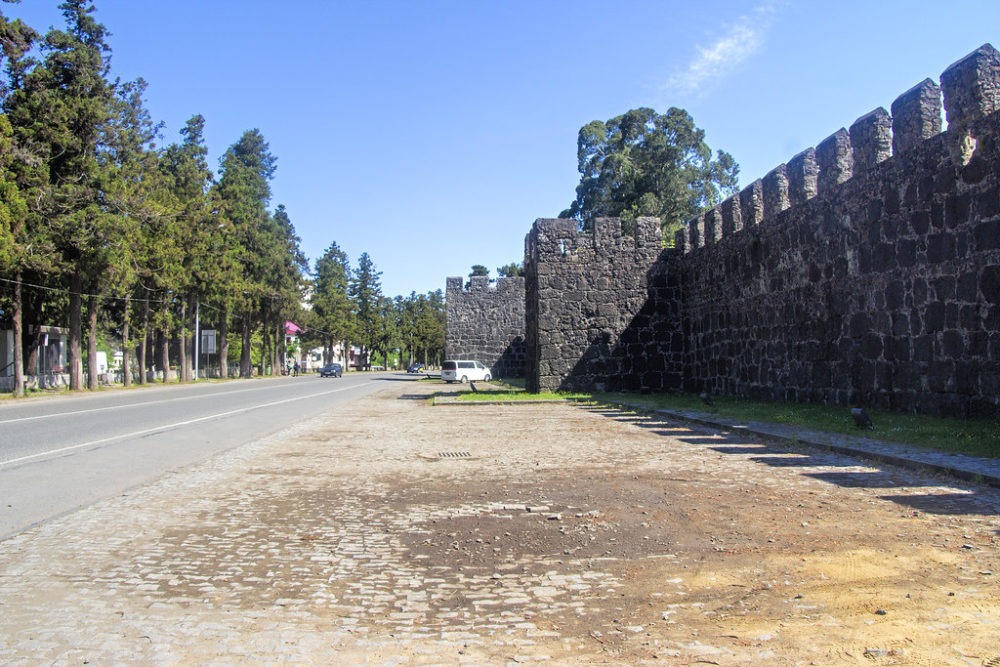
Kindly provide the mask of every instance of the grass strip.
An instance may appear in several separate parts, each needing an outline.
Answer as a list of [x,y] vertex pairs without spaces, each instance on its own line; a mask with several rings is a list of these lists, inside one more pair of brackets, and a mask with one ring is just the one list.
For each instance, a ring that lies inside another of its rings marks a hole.
[[706,405],[696,394],[593,394],[595,400],[612,403],[626,401],[630,404],[652,410],[667,409],[697,412],[734,420],[766,422],[802,427],[812,430],[870,438],[980,457],[1000,458],[1000,422],[994,419],[956,419],[882,412],[866,409],[875,427],[871,430],[860,429],[854,424],[849,407],[806,404],[765,403],[727,397],[711,397],[712,405]]

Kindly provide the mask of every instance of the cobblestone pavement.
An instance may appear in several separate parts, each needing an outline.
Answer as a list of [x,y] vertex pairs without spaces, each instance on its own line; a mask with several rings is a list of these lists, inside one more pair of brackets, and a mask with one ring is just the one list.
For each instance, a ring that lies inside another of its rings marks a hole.
[[449,665],[456,664],[816,664],[999,665],[1000,661],[1000,497],[997,490],[892,468],[874,468],[842,454],[775,445],[609,408],[561,404],[433,407],[427,397],[443,385],[402,381],[347,410],[310,419],[289,433],[240,448],[0,543],[0,664],[147,664]]

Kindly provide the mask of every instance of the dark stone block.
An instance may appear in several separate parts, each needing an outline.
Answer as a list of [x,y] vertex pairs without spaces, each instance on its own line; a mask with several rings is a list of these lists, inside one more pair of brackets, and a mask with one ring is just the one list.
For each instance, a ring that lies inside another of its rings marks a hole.
[[883,343],[881,335],[874,333],[869,333],[864,337],[861,348],[863,356],[869,359],[878,359],[882,357],[884,349]]
[[894,270],[897,266],[895,246],[887,243],[880,243],[874,249],[872,257],[873,266],[876,271],[884,272]]
[[1000,265],[992,265],[984,268],[980,276],[979,285],[980,291],[988,303],[995,304],[1000,304]]
[[910,333],[910,326],[909,317],[904,313],[894,313],[892,316],[892,334],[895,336],[908,336]]
[[945,356],[955,359],[962,357],[966,351],[964,338],[960,331],[953,330],[944,331],[942,338],[942,351]]
[[989,336],[987,332],[981,331],[973,331],[968,334],[968,339],[967,352],[970,357],[976,357],[984,359],[988,357],[989,350],[988,346],[989,342]]
[[912,360],[911,347],[911,339],[908,337],[893,337],[891,341],[892,358],[899,362],[908,362]]
[[956,290],[956,282],[954,278],[950,276],[942,276],[933,280],[932,286],[936,298],[940,301],[950,301],[955,298]]
[[937,392],[952,391],[955,385],[955,365],[954,361],[948,360],[935,360],[930,363],[927,374],[928,384],[931,390]]
[[938,302],[931,302],[925,307],[923,320],[925,333],[934,333],[942,331],[945,325],[945,304]]
[[975,154],[970,161],[960,171],[962,181],[966,184],[973,185],[980,183],[989,173],[990,170],[988,162]]
[[912,357],[914,361],[923,362],[931,362],[934,358],[934,340],[933,336],[927,335],[921,335],[912,339],[913,345],[913,353]]
[[854,338],[859,338],[865,335],[869,332],[869,326],[870,322],[867,313],[858,313],[850,318],[849,335]]
[[887,187],[883,192],[884,211],[887,216],[898,214],[901,209],[901,202],[898,190],[894,187]]
[[958,325],[961,330],[972,333],[981,328],[981,318],[978,305],[967,305],[959,308],[959,321]]
[[937,264],[954,259],[956,255],[955,242],[955,236],[949,233],[929,234],[927,246],[927,261],[933,264]]
[[968,303],[973,303],[978,301],[979,276],[975,273],[967,271],[961,274],[958,279],[956,285],[956,298],[960,301]]
[[[975,201],[976,215],[980,218],[985,218],[994,217],[1000,214],[1000,190],[993,189],[976,196]],[[968,219],[969,215],[967,210],[965,214]]]
[[967,224],[970,216],[971,197],[967,192],[962,194],[947,197],[945,201],[945,226],[950,229],[954,229],[963,224]]
[[930,215],[925,211],[915,211],[910,216],[910,225],[913,231],[918,234],[926,234],[930,227]]
[[979,383],[979,369],[977,364],[961,361],[956,363],[955,379],[954,383],[955,391],[960,394],[969,395],[973,395],[977,392]]
[[898,265],[903,268],[909,268],[915,266],[917,261],[917,246],[914,240],[908,239],[902,239],[896,243],[896,260]]

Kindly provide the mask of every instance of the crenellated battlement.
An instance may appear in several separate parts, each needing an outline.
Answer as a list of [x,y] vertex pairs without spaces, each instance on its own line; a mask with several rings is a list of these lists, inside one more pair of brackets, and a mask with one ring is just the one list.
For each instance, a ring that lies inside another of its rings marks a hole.
[[494,281],[487,276],[470,276],[468,286],[462,277],[448,277],[446,281],[446,293],[453,294],[504,293],[513,291],[522,294],[524,289],[524,277],[499,277]]
[[594,221],[592,232],[579,232],[577,221],[570,219],[537,219],[525,240],[526,294],[526,339],[528,387],[532,390],[550,389],[562,386],[566,377],[573,377],[569,384],[580,387],[606,383],[608,378],[619,375],[624,366],[624,353],[617,340],[648,297],[648,274],[663,252],[660,222],[658,218],[638,218],[632,231],[625,231],[619,218],[599,218]]
[[596,218],[591,231],[580,231],[578,222],[573,219],[537,219],[525,240],[525,256],[532,259],[570,257],[583,253],[600,253],[620,250],[627,251],[655,249],[657,253],[662,245],[662,235],[659,218],[643,217],[636,220],[634,230],[630,233],[624,231],[621,220],[617,218]]
[[[717,244],[725,237],[755,225],[765,224],[790,208],[803,205],[817,197],[831,197],[853,179],[864,176],[942,134],[948,150],[960,157],[969,155],[976,123],[1000,110],[1000,53],[989,43],[948,67],[941,75],[939,84],[928,78],[902,94],[891,105],[891,114],[881,107],[860,117],[847,129],[841,128],[812,148],[808,148],[715,207],[689,220],[675,236],[675,246],[686,252]],[[942,109],[947,114],[948,130],[942,133]]]
[[463,277],[448,277],[446,283],[446,357],[453,359],[475,359],[490,367],[492,375],[498,378],[523,376],[525,363],[524,337],[525,325],[525,277],[498,277],[494,283],[488,276],[471,276],[467,286]]

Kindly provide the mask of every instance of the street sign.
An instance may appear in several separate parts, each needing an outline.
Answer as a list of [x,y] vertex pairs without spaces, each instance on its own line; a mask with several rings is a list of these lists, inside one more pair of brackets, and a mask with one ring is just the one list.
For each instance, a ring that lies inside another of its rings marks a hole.
[[201,330],[201,353],[212,354],[217,353],[216,340],[217,339],[216,330],[206,329]]

